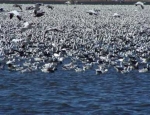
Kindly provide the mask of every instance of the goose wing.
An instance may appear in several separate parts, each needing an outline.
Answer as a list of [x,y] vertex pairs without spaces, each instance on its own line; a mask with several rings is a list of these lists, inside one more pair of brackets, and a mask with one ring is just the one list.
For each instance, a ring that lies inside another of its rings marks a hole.
[[16,16],[19,20],[20,22],[22,20],[21,16],[18,15]]
[[10,17],[9,15],[10,19],[12,19],[14,15],[13,13],[10,13]]

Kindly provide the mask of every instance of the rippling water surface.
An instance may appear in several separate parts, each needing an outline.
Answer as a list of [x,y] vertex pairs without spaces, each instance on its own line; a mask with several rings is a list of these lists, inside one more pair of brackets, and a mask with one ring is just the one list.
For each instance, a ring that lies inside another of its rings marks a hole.
[[[104,74],[98,75],[95,74],[95,70],[87,70],[86,72],[64,71],[58,68],[56,72],[52,73],[48,73],[36,72],[26,73],[14,72],[6,70],[0,70],[0,115],[149,115],[150,111],[150,73],[140,73],[136,70],[129,73],[123,74],[118,73],[113,69]],[[124,24],[129,23],[124,28],[128,36],[128,31],[135,30],[134,24],[138,24],[137,29],[144,26],[145,22],[149,30],[149,11],[148,6],[143,10],[139,9],[140,7],[133,7],[129,10],[129,6],[119,7],[112,6],[110,8],[106,6],[103,7],[99,6],[95,7],[101,10],[98,23],[100,23],[106,20],[106,21],[102,26],[114,20],[113,24],[117,23],[115,28],[110,27],[113,29],[109,32],[114,32],[110,36],[116,35],[115,34],[114,30],[120,26],[120,24]],[[59,23],[64,23],[68,19],[67,14],[71,20],[73,17],[71,12],[67,12],[63,14],[60,13],[60,16],[49,10],[49,12],[56,17],[63,18]],[[149,34],[145,37],[138,37],[140,42],[135,40],[133,45],[138,43],[140,45],[147,45],[147,50],[149,51]],[[82,12],[77,6],[76,12],[80,12],[79,18],[83,16],[81,14],[89,10],[89,8],[93,9],[95,8],[84,6]],[[80,23],[85,23],[86,21],[91,20],[90,24],[96,23],[95,18],[92,17],[88,18],[85,14],[85,22],[83,19]],[[116,12],[122,15],[121,19],[125,19],[120,22],[118,17],[115,21],[111,16]],[[67,6],[67,10],[63,8],[65,7],[60,5],[55,8],[57,12],[61,11],[61,8],[65,11],[68,11],[69,6]],[[133,49],[139,48],[137,51],[140,53],[145,52],[145,48],[137,46]],[[68,21],[66,25],[73,21],[73,23],[77,24],[78,15],[76,15],[76,19]],[[91,32],[94,33],[94,25],[90,27],[93,28]],[[14,34],[20,39],[20,36],[16,33]],[[48,25],[51,20],[51,15],[48,21]],[[120,38],[119,41],[123,42],[124,40]],[[7,8],[12,10],[12,6]],[[116,51],[121,47],[116,47]],[[131,19],[127,17],[131,15]],[[28,14],[27,16],[22,16],[28,18]],[[42,24],[47,25],[45,22]],[[55,25],[57,25],[57,19]],[[12,29],[10,27],[9,31]],[[73,14],[76,14],[75,11]],[[18,23],[18,20],[15,21]],[[143,40],[147,39],[147,41]],[[106,43],[107,46],[107,40]]]
[[91,115],[89,114],[96,115],[101,115],[99,114],[108,115],[117,115],[115,114],[122,115],[148,115],[150,111],[150,78],[149,80],[150,73],[140,74],[136,72],[125,74],[121,74],[111,71],[105,74],[100,75],[96,75],[91,72],[86,72],[76,73],[72,71],[57,71],[54,73],[45,74],[43,73],[28,73],[22,74],[15,72],[5,71],[1,71],[0,74],[1,79],[0,80],[0,114],[5,115],[3,114],[11,115],[15,114],[34,115],[34,114],[38,115],[44,114],[44,115],[48,114],[57,115]]

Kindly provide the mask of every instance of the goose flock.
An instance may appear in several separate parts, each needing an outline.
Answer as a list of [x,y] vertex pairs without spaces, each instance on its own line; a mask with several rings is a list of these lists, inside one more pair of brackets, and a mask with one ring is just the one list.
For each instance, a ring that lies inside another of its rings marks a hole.
[[149,7],[144,5],[142,2],[138,2],[133,5],[113,5],[109,6],[105,5],[70,5],[70,2],[66,2],[67,5],[49,5],[38,3],[33,5],[27,4],[21,5],[17,4],[13,5],[9,4],[3,4],[1,5],[0,20],[0,70],[18,71],[22,73],[27,72],[39,71],[49,73],[62,70],[66,71],[85,72],[89,70],[91,71],[94,70],[96,74],[102,74],[108,72],[111,68],[120,73],[128,73],[134,71],[141,73],[150,71],[150,18]]

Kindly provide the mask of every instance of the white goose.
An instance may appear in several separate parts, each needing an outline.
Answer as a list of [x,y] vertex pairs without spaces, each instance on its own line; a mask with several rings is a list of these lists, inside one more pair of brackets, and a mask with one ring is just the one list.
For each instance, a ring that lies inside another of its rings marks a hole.
[[136,2],[135,5],[136,6],[141,6],[142,9],[144,9],[144,3],[139,1],[140,2]]
[[15,11],[11,11],[7,13],[10,14],[10,19],[12,19],[15,15],[19,20],[20,22],[22,20],[21,16],[18,11],[14,10]]

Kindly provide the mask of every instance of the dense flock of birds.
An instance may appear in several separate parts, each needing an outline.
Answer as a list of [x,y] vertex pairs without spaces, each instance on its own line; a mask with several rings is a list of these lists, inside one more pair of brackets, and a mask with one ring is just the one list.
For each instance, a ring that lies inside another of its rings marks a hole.
[[150,71],[150,18],[149,7],[144,5],[142,2],[138,2],[133,5],[113,5],[109,6],[105,5],[72,5],[68,2],[65,3],[68,5],[54,5],[38,3],[33,5],[29,4],[1,4],[0,15],[0,66],[1,70],[19,71],[23,73],[26,72],[40,71],[45,72],[53,72],[61,70],[69,70],[77,72],[82,72],[88,70],[94,70],[98,74],[102,74],[108,72],[111,68],[121,73],[128,73],[133,71],[142,72],[146,72]]

